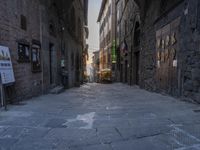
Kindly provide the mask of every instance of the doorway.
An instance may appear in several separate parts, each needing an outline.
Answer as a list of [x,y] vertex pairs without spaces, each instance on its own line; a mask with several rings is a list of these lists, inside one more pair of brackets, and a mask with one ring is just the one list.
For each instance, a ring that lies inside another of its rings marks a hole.
[[79,86],[80,82],[80,61],[79,52],[76,56],[76,82]]
[[140,57],[140,52],[139,51],[135,53],[135,84],[138,85],[139,85],[139,71]]
[[123,64],[120,64],[120,82],[123,82]]
[[125,81],[123,82],[127,83],[128,81],[128,60],[126,60],[125,63]]
[[50,43],[49,46],[49,80],[50,84],[53,84],[53,54],[54,44]]
[[140,75],[140,24],[141,23],[137,22],[135,24],[134,36],[134,40],[133,42],[134,44],[133,51],[134,51],[132,56],[131,54],[133,61],[132,61],[133,63],[133,71],[134,69],[133,74],[134,84],[139,85]]

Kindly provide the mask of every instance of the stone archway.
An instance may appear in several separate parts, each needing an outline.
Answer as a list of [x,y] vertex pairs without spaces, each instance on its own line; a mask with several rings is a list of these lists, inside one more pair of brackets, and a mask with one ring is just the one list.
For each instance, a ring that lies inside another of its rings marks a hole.
[[140,73],[140,34],[141,30],[140,25],[140,20],[139,16],[136,16],[135,22],[134,24],[134,28],[132,36],[132,41],[131,54],[130,58],[131,64],[130,81],[130,85],[139,85]]
[[134,83],[137,85],[139,85],[139,80],[140,76],[139,78],[140,74],[139,72],[140,68],[139,70],[140,58],[140,23],[138,22],[137,21],[135,25],[134,36],[134,62],[133,60],[134,66],[134,77],[135,75],[134,79]]

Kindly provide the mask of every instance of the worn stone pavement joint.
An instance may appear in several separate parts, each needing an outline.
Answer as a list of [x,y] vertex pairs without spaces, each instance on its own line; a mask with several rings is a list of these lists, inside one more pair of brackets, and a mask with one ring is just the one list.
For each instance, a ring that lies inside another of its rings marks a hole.
[[[183,102],[173,98],[139,89],[134,89],[122,84],[111,84],[107,85],[95,84],[87,84],[87,86],[72,89],[58,95],[54,95],[50,94],[35,98],[26,102],[27,104],[19,107],[15,106],[9,106],[10,111],[6,112],[0,110],[0,150],[124,150],[145,150],[150,149],[155,150],[159,150],[163,149],[168,150],[176,149],[178,150],[199,149],[200,139],[200,117],[192,110],[198,110],[199,106],[194,104]],[[95,96],[95,99],[90,99],[89,95]],[[87,91],[90,86],[90,92]],[[84,96],[88,97],[83,100]]]
[[123,138],[123,137],[119,130],[115,127],[116,132],[120,135],[121,138]]
[[154,133],[156,134],[146,135],[140,136],[136,136],[137,139],[141,139],[150,137],[154,137],[160,135],[162,135],[162,133]]
[[171,122],[173,124],[175,124],[175,122],[169,118],[166,119]]
[[200,150],[200,144],[196,144],[191,146],[185,146],[180,148],[174,149],[177,150],[190,150],[188,149]]

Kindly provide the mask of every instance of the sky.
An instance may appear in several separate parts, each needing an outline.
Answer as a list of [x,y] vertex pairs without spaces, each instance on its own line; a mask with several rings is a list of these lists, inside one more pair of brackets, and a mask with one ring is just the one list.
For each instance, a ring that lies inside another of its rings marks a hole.
[[88,17],[89,36],[87,43],[89,44],[89,51],[90,59],[89,63],[91,63],[91,58],[93,54],[93,52],[99,50],[99,26],[97,22],[97,20],[101,4],[101,1],[103,0],[89,0],[89,4]]

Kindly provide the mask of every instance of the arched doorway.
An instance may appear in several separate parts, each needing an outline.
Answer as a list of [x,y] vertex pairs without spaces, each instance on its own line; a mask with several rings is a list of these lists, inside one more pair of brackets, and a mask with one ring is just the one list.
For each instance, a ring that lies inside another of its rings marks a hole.
[[76,73],[75,71],[76,81],[76,86],[79,86],[80,84],[80,56],[78,52],[76,55],[76,69],[75,67],[76,71],[75,69]]
[[138,21],[135,23],[135,27],[133,37],[133,43],[131,51],[131,66],[132,64],[131,71],[131,77],[130,84],[132,85],[134,84],[139,85],[140,73],[140,23]]

